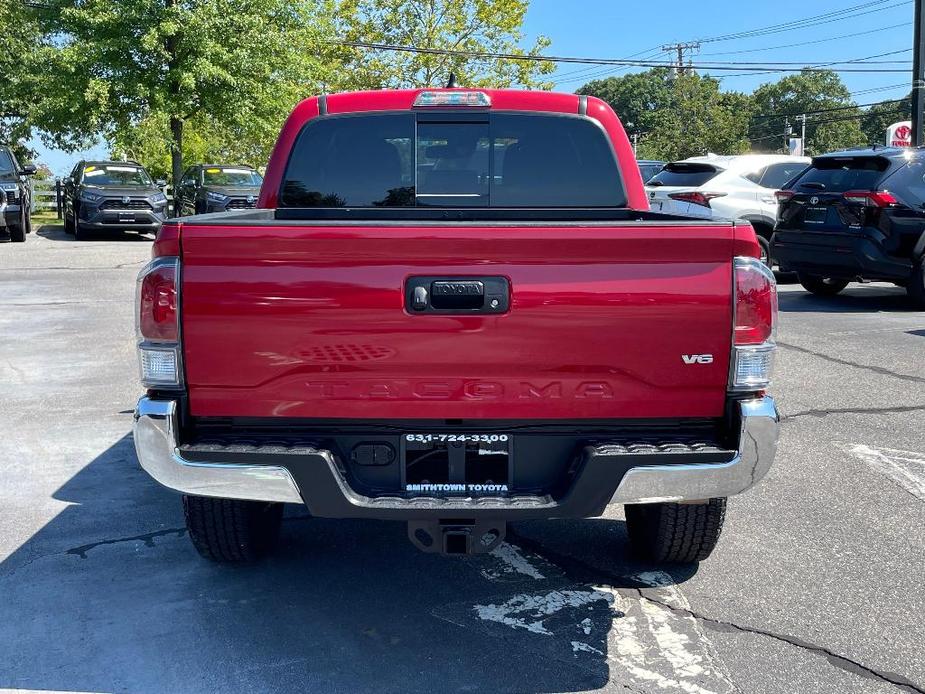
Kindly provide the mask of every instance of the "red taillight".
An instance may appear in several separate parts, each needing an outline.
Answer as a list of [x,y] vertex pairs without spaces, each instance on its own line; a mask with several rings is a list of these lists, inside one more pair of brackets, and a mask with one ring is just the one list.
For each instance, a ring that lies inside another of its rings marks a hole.
[[159,342],[177,342],[179,334],[179,320],[177,283],[179,272],[179,259],[174,257],[162,257],[151,262],[142,272],[139,277],[138,300],[138,329],[140,339]]
[[898,204],[898,200],[893,195],[887,191],[870,191],[856,190],[844,192],[843,197],[846,201],[870,207],[874,207],[883,208]]
[[789,201],[794,195],[794,191],[790,190],[780,190],[775,192],[775,196],[778,202],[781,203]]
[[691,203],[706,207],[710,207],[710,200],[727,195],[726,193],[714,192],[706,192],[692,191],[688,192],[671,193],[667,196],[672,199]]
[[754,258],[735,258],[735,312],[734,345],[759,345],[773,340],[777,319],[778,306],[776,284],[773,274],[767,266]]

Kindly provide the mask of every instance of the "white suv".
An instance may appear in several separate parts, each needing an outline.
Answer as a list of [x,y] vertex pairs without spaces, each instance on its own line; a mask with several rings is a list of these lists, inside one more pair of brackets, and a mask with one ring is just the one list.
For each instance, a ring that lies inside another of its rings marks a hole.
[[721,156],[710,154],[667,164],[660,172],[647,182],[646,188],[652,212],[707,218],[745,219],[752,224],[762,247],[763,261],[769,262],[769,250],[777,213],[777,202],[774,193],[807,167],[811,161],[808,157],[754,154],[731,156]]

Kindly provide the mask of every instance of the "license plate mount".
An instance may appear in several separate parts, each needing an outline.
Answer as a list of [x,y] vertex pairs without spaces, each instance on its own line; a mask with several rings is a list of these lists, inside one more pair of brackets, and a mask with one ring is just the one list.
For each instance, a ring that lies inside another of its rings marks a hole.
[[135,223],[135,213],[126,213],[120,212],[118,215],[118,221],[122,223]]
[[401,437],[400,456],[403,490],[411,495],[444,496],[493,496],[504,495],[508,492],[513,466],[513,437],[506,433],[478,433],[408,432]]
[[824,207],[807,207],[804,213],[804,222],[814,224],[821,224],[825,223],[828,211],[828,208]]

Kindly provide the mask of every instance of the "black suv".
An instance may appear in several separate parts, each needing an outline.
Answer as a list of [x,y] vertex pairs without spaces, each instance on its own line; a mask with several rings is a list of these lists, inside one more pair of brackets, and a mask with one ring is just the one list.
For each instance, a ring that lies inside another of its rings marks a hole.
[[0,146],[0,240],[8,239],[14,242],[25,242],[26,234],[31,232],[31,187],[26,177],[35,174],[37,168],[33,165],[20,166],[12,150],[8,147]]
[[188,168],[182,178],[175,197],[175,215],[182,216],[255,207],[263,179],[257,171],[247,165],[233,166],[199,164]]
[[829,296],[837,294],[852,280],[888,281],[904,287],[917,305],[925,308],[925,281],[923,265],[925,250],[925,150],[904,148],[871,148],[838,152],[815,157],[810,167],[778,193],[779,209],[773,244],[773,255],[783,271],[796,271],[804,288],[815,294]]
[[166,183],[162,181],[154,182],[142,166],[134,161],[80,161],[64,181],[63,202],[64,231],[79,238],[87,231],[106,231],[125,230],[156,233],[166,217],[167,198],[161,189]]

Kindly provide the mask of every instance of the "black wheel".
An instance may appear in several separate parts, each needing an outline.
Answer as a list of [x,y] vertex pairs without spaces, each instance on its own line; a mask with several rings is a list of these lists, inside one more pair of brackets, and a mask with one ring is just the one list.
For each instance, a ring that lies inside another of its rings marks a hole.
[[86,231],[82,230],[79,222],[75,220],[72,224],[73,230],[73,234],[76,240],[86,240]]
[[75,229],[74,220],[68,217],[66,211],[63,216],[63,220],[64,230],[66,234],[71,235],[75,235]]
[[626,522],[632,548],[642,557],[659,562],[687,563],[703,561],[708,558],[717,545],[724,521],[726,505],[726,498],[714,498],[705,503],[683,504],[676,503],[630,504],[625,507]]
[[230,563],[252,562],[263,556],[275,547],[279,532],[283,508],[283,504],[183,495],[182,499],[189,536],[200,555],[215,562]]
[[840,292],[849,284],[848,280],[844,280],[832,278],[828,278],[816,275],[810,275],[799,273],[798,278],[801,285],[808,291],[816,295],[823,296],[835,296]]
[[8,229],[10,236],[10,240],[13,242],[25,242],[26,238],[26,228],[25,215],[23,215],[20,220],[19,224],[10,226]]
[[925,310],[925,257],[919,259],[906,286],[906,291],[916,308]]
[[762,236],[758,234],[757,239],[760,249],[760,261],[769,267],[773,266],[772,265],[770,248],[770,244],[768,240]]

